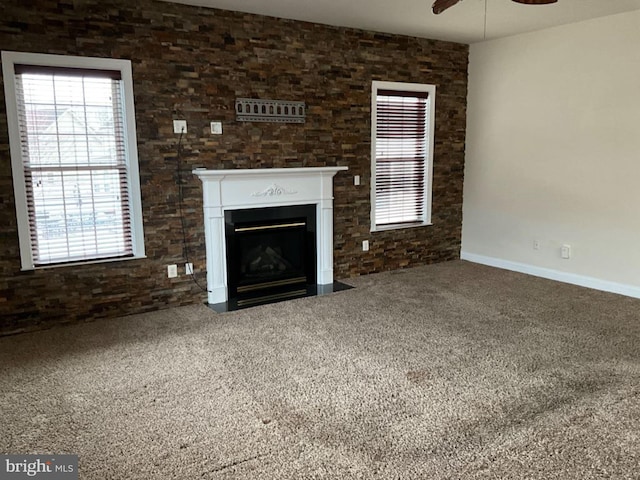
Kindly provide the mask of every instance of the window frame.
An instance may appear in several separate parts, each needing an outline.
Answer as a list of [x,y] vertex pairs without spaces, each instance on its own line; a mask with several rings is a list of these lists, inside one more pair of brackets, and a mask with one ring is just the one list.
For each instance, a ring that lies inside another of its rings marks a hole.
[[[435,114],[436,86],[431,84],[407,83],[402,82],[380,81],[373,80],[372,84],[371,99],[371,185],[370,198],[371,202],[370,223],[370,232],[395,230],[432,225],[431,219],[432,207],[433,158],[435,130]],[[377,110],[377,96],[379,90],[388,90],[418,92],[423,92],[427,93],[429,101],[427,116],[427,143],[425,147],[423,212],[421,221],[408,223],[399,223],[383,225],[376,225],[376,169],[377,165],[376,150]]]
[[[13,182],[22,271],[87,264],[100,263],[146,258],[145,254],[142,209],[137,143],[131,62],[129,60],[5,51],[1,51],[2,65]],[[22,154],[15,74],[15,65],[22,65],[110,71],[120,71],[122,83],[125,159],[127,171],[127,185],[129,198],[132,256],[101,258],[45,264],[36,266],[32,255],[26,183]]]

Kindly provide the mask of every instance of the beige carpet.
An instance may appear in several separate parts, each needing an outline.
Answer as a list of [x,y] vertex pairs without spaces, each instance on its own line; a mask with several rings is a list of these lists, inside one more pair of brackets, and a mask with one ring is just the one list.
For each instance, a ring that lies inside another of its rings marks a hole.
[[0,453],[78,453],[81,479],[547,479],[640,479],[640,301],[459,261],[350,280],[357,288],[321,297],[303,299],[218,315],[202,305],[0,338]]

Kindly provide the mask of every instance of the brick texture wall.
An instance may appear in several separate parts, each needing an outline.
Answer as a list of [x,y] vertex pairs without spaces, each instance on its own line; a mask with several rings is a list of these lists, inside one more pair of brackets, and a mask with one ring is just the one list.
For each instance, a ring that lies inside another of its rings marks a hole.
[[[350,171],[335,176],[335,275],[337,279],[458,258],[461,240],[462,196],[466,110],[468,49],[466,45],[369,32],[147,0],[7,0],[0,19],[0,47],[8,50],[128,59],[132,61],[146,249],[148,259],[21,272],[14,203],[4,94],[0,101],[0,332],[7,333],[206,301],[206,296],[185,274],[168,280],[165,266],[173,263],[184,264],[178,201],[176,158],[177,136],[172,133],[172,119],[186,119],[189,126],[184,142],[182,170],[188,250],[201,282],[205,283],[204,233],[200,181],[190,173],[193,168],[256,168],[347,165]],[[437,84],[432,226],[370,234],[370,92],[372,79]],[[233,103],[237,97],[306,101],[306,124],[236,123]],[[208,134],[210,120],[222,120],[225,129],[222,137]],[[370,252],[360,251],[363,239],[370,239]],[[355,174],[363,178],[360,188],[352,185]]]

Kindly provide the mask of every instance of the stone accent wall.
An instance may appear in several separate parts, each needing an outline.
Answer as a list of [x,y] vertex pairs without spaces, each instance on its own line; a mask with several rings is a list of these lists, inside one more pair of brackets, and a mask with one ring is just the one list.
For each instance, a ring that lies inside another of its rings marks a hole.
[[[468,49],[466,45],[356,30],[147,0],[11,0],[4,2],[0,26],[0,45],[7,50],[132,59],[146,249],[148,259],[21,272],[13,193],[4,94],[0,101],[0,332],[9,333],[58,324],[133,313],[205,301],[206,296],[184,273],[183,247],[178,204],[176,137],[172,131],[172,119],[187,119],[188,127],[181,164],[188,250],[201,283],[206,285],[201,183],[191,172],[192,168],[254,168],[347,165],[350,170],[335,177],[335,275],[337,279],[458,258],[461,240],[463,170],[465,135]],[[372,79],[437,84],[436,135],[433,192],[433,226],[370,234],[370,95]],[[306,124],[236,123],[233,103],[237,97],[306,101]],[[208,133],[210,120],[222,120],[225,134],[217,137]],[[167,279],[166,265],[180,263],[180,277]],[[371,251],[361,252],[361,242],[370,239]],[[353,175],[361,175],[362,186],[353,186]]]

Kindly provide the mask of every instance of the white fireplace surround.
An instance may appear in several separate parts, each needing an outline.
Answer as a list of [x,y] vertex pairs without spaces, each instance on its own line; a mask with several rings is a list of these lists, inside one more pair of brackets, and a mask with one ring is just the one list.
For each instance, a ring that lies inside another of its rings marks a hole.
[[280,168],[217,170],[197,169],[192,172],[199,177],[203,184],[203,199],[206,251],[208,304],[225,303],[228,299],[224,211],[254,208],[316,204],[316,217],[317,285],[333,284],[333,178],[337,172],[347,170],[346,166],[334,167]]

